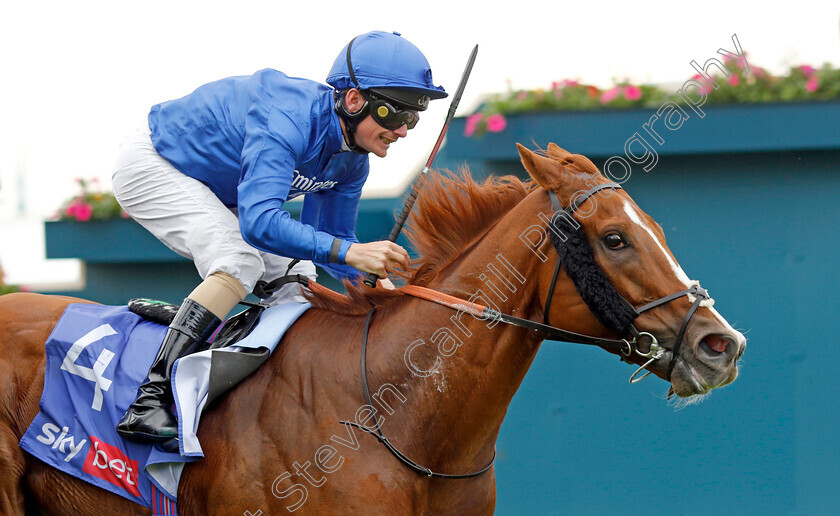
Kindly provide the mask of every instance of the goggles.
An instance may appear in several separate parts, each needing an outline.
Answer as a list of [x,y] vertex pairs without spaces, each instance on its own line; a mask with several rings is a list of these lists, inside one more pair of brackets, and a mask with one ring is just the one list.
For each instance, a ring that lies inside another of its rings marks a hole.
[[379,125],[389,130],[398,130],[401,126],[406,125],[408,130],[413,129],[419,120],[419,113],[415,110],[409,110],[396,107],[386,100],[369,91],[359,90],[364,99],[368,102],[370,114]]

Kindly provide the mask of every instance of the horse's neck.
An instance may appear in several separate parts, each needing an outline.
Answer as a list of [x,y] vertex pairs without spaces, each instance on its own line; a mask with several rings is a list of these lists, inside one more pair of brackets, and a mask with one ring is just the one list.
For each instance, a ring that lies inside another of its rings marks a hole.
[[[479,320],[469,314],[430,306],[412,315],[433,314],[421,322],[429,330],[422,345],[416,345],[406,357],[409,366],[421,365],[403,379],[416,395],[419,405],[404,422],[417,442],[415,449],[430,452],[428,459],[444,461],[427,466],[457,472],[480,467],[489,460],[505,413],[534,358],[541,340],[531,331],[490,321]],[[499,222],[478,242],[452,264],[431,287],[519,317],[536,319],[540,316],[538,279],[539,259],[518,237],[529,224],[524,224],[528,210],[519,206]],[[526,220],[539,221],[534,210]],[[436,366],[433,372],[422,378],[416,370],[428,373]],[[415,302],[409,309],[418,310]],[[457,345],[457,350],[447,355]]]

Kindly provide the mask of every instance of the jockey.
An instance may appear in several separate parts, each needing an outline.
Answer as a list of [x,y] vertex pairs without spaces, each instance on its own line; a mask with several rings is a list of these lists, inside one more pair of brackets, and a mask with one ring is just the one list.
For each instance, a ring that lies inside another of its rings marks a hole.
[[[442,87],[434,85],[429,63],[419,49],[396,33],[372,32],[355,37],[338,55],[324,85],[266,68],[250,76],[232,77],[207,84],[182,98],[153,106],[148,116],[148,124],[123,142],[113,176],[114,194],[125,211],[175,252],[193,260],[203,280],[183,302],[137,396],[116,427],[125,438],[161,442],[178,436],[177,422],[170,412],[172,397],[169,375],[176,359],[192,351],[213,333],[227,313],[263,280],[271,280],[288,272],[316,279],[314,261],[338,279],[358,279],[361,273],[374,273],[383,278],[397,265],[406,265],[409,258],[403,247],[388,241],[359,243],[354,234],[360,194],[369,172],[369,153],[385,158],[391,144],[406,136],[430,101],[448,96]],[[267,302],[304,300],[299,284],[291,283],[276,292]],[[283,204],[305,194],[300,221],[293,220]]]

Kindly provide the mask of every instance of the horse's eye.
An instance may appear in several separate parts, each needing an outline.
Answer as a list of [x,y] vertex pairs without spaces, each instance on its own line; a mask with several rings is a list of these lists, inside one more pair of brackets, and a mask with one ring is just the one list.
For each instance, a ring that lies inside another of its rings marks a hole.
[[626,247],[626,243],[619,233],[608,233],[603,239],[605,244],[609,249],[616,250]]

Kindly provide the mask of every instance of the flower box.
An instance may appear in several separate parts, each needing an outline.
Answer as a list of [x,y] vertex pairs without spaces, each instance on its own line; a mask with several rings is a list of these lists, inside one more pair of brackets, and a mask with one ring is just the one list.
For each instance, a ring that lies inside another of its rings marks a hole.
[[[548,142],[553,142],[570,151],[593,158],[625,155],[625,143],[638,133],[660,155],[681,154],[729,153],[840,149],[840,133],[837,129],[837,122],[840,118],[840,101],[762,104],[738,104],[702,106],[703,117],[686,107],[687,117],[678,129],[671,130],[665,127],[661,119],[651,121],[656,115],[657,109],[641,109],[547,112],[507,115],[507,125],[503,131],[468,137],[464,135],[466,118],[454,118],[448,134],[448,141],[441,151],[435,167],[455,169],[466,161],[475,169],[489,162],[519,160],[515,142],[528,146],[546,146]],[[660,136],[663,142],[658,143],[646,128],[646,124]]]

